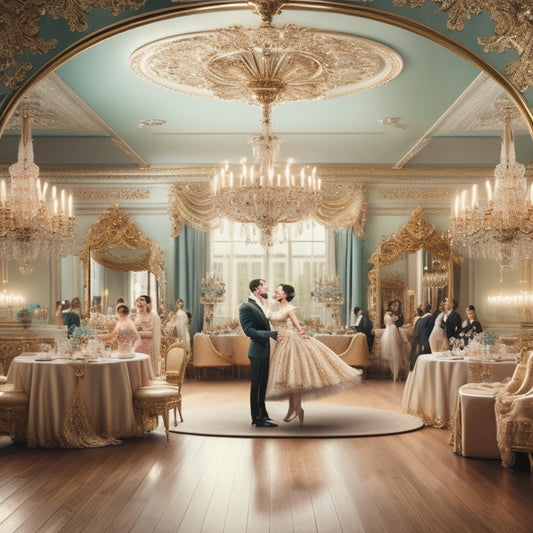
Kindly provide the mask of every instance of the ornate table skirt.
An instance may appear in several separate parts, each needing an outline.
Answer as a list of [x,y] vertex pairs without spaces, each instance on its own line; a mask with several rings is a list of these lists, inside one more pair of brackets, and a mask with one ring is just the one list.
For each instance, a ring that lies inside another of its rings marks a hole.
[[140,420],[134,411],[133,396],[135,390],[148,384],[153,377],[149,357],[145,354],[137,354],[131,359],[102,359],[91,362],[56,359],[49,361],[36,361],[36,354],[23,354],[13,360],[6,380],[29,394],[29,404],[27,437],[28,447],[93,447],[119,443],[120,438],[143,436],[147,430],[156,428],[157,420]]
[[474,383],[502,381],[513,374],[517,361],[469,361],[448,357],[444,354],[429,354],[419,356],[413,370],[409,373],[405,386],[403,397],[403,408],[404,412],[421,418],[425,425],[429,425],[439,428],[447,428],[451,426],[456,404],[457,393],[460,387],[467,383]]

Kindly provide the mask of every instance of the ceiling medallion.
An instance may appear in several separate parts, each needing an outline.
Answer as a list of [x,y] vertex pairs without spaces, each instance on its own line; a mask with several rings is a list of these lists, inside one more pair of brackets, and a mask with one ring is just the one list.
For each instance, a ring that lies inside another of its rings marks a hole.
[[289,24],[279,28],[264,24],[258,28],[244,28],[240,26],[175,36],[150,43],[136,50],[130,57],[130,67],[134,73],[143,79],[168,89],[198,96],[238,101],[253,105],[278,104],[303,100],[327,99],[368,90],[389,82],[401,72],[403,64],[400,54],[377,42],[352,35],[316,30]]

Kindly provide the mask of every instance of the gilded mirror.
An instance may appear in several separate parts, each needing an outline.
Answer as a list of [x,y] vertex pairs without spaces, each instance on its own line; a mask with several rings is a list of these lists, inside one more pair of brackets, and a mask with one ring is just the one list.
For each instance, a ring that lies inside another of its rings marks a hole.
[[[83,265],[84,279],[84,316],[89,315],[91,311],[107,312],[116,297],[129,295],[128,286],[132,283],[143,287],[143,293],[155,295],[156,310],[166,306],[166,271],[164,267],[165,258],[158,244],[144,236],[138,227],[119,206],[115,205],[102,213],[86,234],[80,256]],[[104,274],[99,275],[100,270],[104,268]]]
[[454,266],[460,266],[462,259],[452,251],[450,238],[446,235],[437,233],[435,227],[425,219],[421,208],[417,207],[411,214],[412,219],[397,233],[392,234],[389,238],[381,240],[368,261],[373,266],[369,272],[368,299],[368,309],[369,315],[376,327],[382,327],[385,301],[393,286],[397,290],[403,305],[406,323],[412,322],[415,310],[415,292],[408,284],[405,288],[406,280],[402,280],[397,273],[388,274],[385,268],[396,264],[409,254],[417,254],[417,258],[411,262],[418,272],[421,290],[417,297],[437,301],[443,293],[454,299]]

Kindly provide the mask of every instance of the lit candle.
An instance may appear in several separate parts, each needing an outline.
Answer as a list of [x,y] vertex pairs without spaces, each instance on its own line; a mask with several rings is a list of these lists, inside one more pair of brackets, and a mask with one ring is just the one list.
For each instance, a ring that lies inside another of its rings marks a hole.
[[64,189],[62,189],[61,192],[61,211],[63,215],[66,214],[66,194]]
[[464,213],[465,210],[466,204],[466,197],[467,191],[465,190],[462,191],[461,204],[461,209]]
[[56,198],[57,190],[55,184],[52,188],[52,199],[53,201],[57,199]]
[[304,186],[305,173],[305,169],[303,168],[301,169],[300,178],[300,187],[303,188]]
[[233,172],[230,172],[229,181],[229,187],[232,188],[233,188],[234,182],[234,176]]
[[471,204],[472,210],[477,204],[477,184],[473,184],[472,189],[472,195]]
[[53,214],[56,215],[58,214],[58,203],[57,199],[54,199],[53,202]]
[[318,191],[322,190],[321,189],[321,178],[318,178]]
[[488,202],[490,203],[492,200],[492,193],[491,184],[489,180],[486,181],[486,186]]
[[456,195],[455,204],[455,217],[458,218],[459,212],[459,195]]
[[69,195],[68,204],[68,215],[71,219],[73,216],[73,198],[72,194]]
[[5,206],[6,200],[6,185],[5,180],[1,180],[0,185],[0,200],[2,204],[2,206]]
[[43,186],[42,198],[43,204],[46,200],[46,194],[48,186],[48,184],[46,181]]
[[281,176],[279,173],[277,176],[277,187],[280,187],[281,183]]

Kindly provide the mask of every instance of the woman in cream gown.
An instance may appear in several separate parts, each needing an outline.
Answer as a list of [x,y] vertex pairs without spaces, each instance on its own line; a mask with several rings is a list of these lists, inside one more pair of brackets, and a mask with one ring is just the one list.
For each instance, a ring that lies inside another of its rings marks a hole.
[[152,369],[155,375],[159,375],[160,369],[160,355],[161,333],[161,324],[159,316],[151,310],[151,298],[147,295],[142,295],[135,300],[137,312],[134,323],[139,333],[142,340],[141,346],[137,351],[150,355]]
[[430,335],[429,340],[430,348],[432,353],[445,352],[449,350],[449,341],[447,337],[443,322],[444,316],[444,312],[441,312],[437,317],[432,331]]
[[302,398],[309,399],[331,395],[361,383],[361,371],[353,368],[342,361],[339,356],[319,341],[307,335],[300,325],[294,311],[294,307],[288,303],[294,298],[294,287],[282,283],[276,290],[275,298],[279,304],[279,310],[270,312],[270,320],[273,330],[278,331],[278,339],[274,350],[270,358],[269,375],[266,394],[266,400],[280,400],[289,399],[289,407],[284,421],[289,422],[297,417],[301,425],[304,420],[304,411],[301,405]]
[[107,344],[112,344],[116,342],[119,354],[132,354],[140,349],[142,345],[142,339],[133,322],[129,317],[129,307],[124,303],[119,303],[116,307],[116,311],[119,317],[116,325],[113,331],[107,335],[101,335],[99,338]]
[[395,325],[394,318],[391,312],[387,311],[384,316],[385,331],[382,336],[380,346],[380,351],[382,358],[388,361],[393,376],[393,380],[397,381],[401,373],[406,377],[409,371],[410,363],[410,344],[404,333]]

